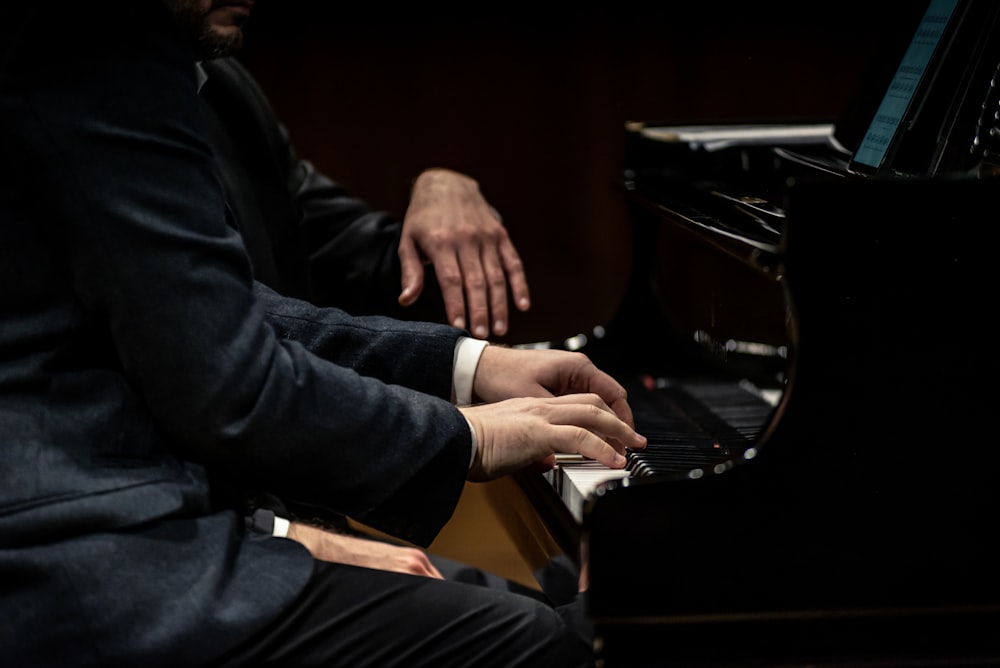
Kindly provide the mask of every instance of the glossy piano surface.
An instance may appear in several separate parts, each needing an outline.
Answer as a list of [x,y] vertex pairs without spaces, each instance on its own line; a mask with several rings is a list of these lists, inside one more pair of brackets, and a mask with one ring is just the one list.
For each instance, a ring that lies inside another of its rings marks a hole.
[[[932,169],[862,177],[847,171],[848,158],[824,145],[762,146],[705,154],[651,140],[642,123],[629,126],[623,189],[635,225],[636,263],[628,293],[615,319],[583,349],[629,387],[638,427],[673,456],[663,469],[648,469],[636,454],[629,476],[611,475],[565,501],[557,496],[573,473],[554,471],[534,494],[566,552],[584,551],[589,571],[588,611],[597,626],[601,661],[613,665],[745,666],[879,666],[1000,665],[1000,549],[995,538],[1000,502],[1000,392],[995,317],[1000,245],[996,146],[983,148],[978,139],[999,135],[997,5],[971,1],[969,28],[977,37],[960,43],[963,68],[952,66],[930,94],[901,164],[930,160]],[[991,128],[960,126],[988,106]],[[776,235],[752,219],[764,215],[781,229]],[[964,155],[955,146],[974,135]],[[542,480],[521,478],[526,490]]]
[[[574,461],[545,478],[520,479],[567,554],[586,553],[590,575],[588,611],[597,625],[604,665],[688,665],[693,666],[1000,665],[1000,549],[996,544],[1000,442],[996,434],[1000,370],[991,308],[998,288],[997,239],[992,214],[1000,183],[963,178],[903,181],[805,180],[789,184],[787,226],[773,285],[783,297],[779,310],[760,314],[784,323],[785,336],[770,339],[752,355],[722,355],[704,339],[676,340],[659,279],[653,270],[629,308],[584,350],[629,385],[638,428],[650,432],[651,443],[667,443],[696,423],[727,449],[716,460],[699,452],[671,459],[666,469],[602,475],[586,463],[585,491],[566,491],[578,481]],[[639,213],[651,209],[638,201],[637,224],[672,238],[681,222]],[[710,333],[742,341],[770,330],[753,324],[743,332],[735,321]],[[752,262],[727,256],[727,271],[764,272]],[[736,272],[730,285],[761,288]],[[629,468],[642,466],[636,454]]]
[[820,659],[885,650],[896,655],[912,651],[926,658],[968,650],[972,656],[1000,651],[996,632],[965,636],[1000,619],[1000,579],[995,575],[1000,552],[990,534],[996,521],[1000,451],[995,433],[1000,365],[993,351],[996,329],[984,314],[998,285],[990,210],[998,184],[974,180],[932,182],[802,182],[791,185],[780,282],[786,287],[789,334],[788,361],[780,400],[754,440],[753,458],[737,457],[725,468],[696,467],[697,475],[652,476],[605,483],[584,504],[581,540],[590,558],[589,609],[605,636],[608,659],[648,651],[646,626],[663,627],[651,637],[677,634],[666,656],[693,661]]

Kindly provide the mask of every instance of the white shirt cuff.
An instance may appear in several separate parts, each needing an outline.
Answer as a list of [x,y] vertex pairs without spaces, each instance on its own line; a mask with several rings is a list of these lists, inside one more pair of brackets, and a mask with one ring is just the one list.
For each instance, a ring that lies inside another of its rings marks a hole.
[[275,537],[279,537],[286,538],[290,524],[289,520],[275,515],[272,531],[272,535]]
[[[483,340],[466,337],[460,337],[456,344],[454,357],[453,382],[455,392],[456,404],[460,406],[471,404],[474,377],[482,352],[489,343]],[[474,426],[467,420],[471,437],[471,446],[469,466],[473,464],[478,446],[478,441]]]
[[456,404],[460,406],[472,404],[473,383],[475,374],[483,349],[488,345],[488,341],[467,337],[460,337],[455,348],[453,371],[453,382],[455,393]]
[[478,440],[476,432],[474,427],[471,422],[466,418],[469,427],[471,438],[471,448],[469,466],[470,469],[475,460],[475,456],[478,446]]

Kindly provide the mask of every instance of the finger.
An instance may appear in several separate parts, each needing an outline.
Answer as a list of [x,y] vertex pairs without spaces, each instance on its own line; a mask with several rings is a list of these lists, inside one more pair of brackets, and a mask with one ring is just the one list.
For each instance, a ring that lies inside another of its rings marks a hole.
[[401,270],[401,292],[398,298],[399,304],[403,306],[413,305],[423,290],[424,270],[419,253],[411,237],[404,236],[401,240],[398,250]]
[[[646,439],[635,431],[632,426],[620,419],[603,401],[599,396],[590,394],[566,395],[549,400],[553,408],[549,419],[551,423],[580,427],[589,432],[611,450],[623,453],[625,449],[643,449],[646,444]],[[607,457],[606,448],[599,448],[600,453]],[[577,454],[592,456],[589,452],[578,451]],[[587,443],[592,448],[598,447],[588,439]],[[618,444],[618,449],[607,441],[612,441]]]
[[478,246],[464,245],[459,252],[459,259],[466,300],[466,307],[469,319],[469,329],[476,338],[486,339],[489,335],[489,310],[488,291],[481,257]]
[[596,393],[586,392],[576,392],[567,394],[557,395],[553,395],[548,403],[553,404],[564,404],[568,405],[579,404],[589,404],[606,411],[610,410],[603,398]]
[[463,285],[463,277],[459,262],[453,250],[450,249],[436,253],[431,259],[433,263],[442,294],[448,320],[454,327],[464,329],[466,325],[465,314],[466,308]]
[[613,469],[623,468],[627,462],[625,456],[606,441],[587,429],[576,428],[567,443],[567,449],[562,449],[558,451],[581,455]]
[[608,404],[612,411],[624,422],[635,429],[634,415],[625,395],[623,395],[611,400]]
[[623,386],[611,376],[595,368],[587,378],[586,389],[600,396],[616,415],[634,429],[635,424],[632,410],[627,400],[627,392]]
[[526,311],[531,307],[530,293],[523,263],[511,240],[506,237],[501,242],[499,248],[503,269],[506,275],[514,305],[521,311]]
[[439,579],[444,579],[442,573],[440,572],[429,558],[425,556],[426,570],[425,574],[429,577]]
[[627,440],[621,440],[612,436],[610,437],[623,448],[631,450],[644,449],[647,444],[646,439],[640,435],[635,431],[635,424],[632,410],[625,398],[625,391],[622,387],[622,395],[612,400],[608,405],[609,409],[639,437],[638,439],[631,438]]
[[529,473],[542,474],[554,468],[556,463],[556,458],[554,454],[550,454],[544,458],[528,465],[524,470]]
[[443,579],[440,573],[432,563],[427,555],[418,551],[414,548],[402,548],[405,550],[397,556],[397,564],[395,569],[404,573],[432,578]]
[[563,364],[558,375],[553,381],[552,391],[559,394],[587,392],[599,395],[617,416],[634,428],[634,420],[631,408],[627,401],[627,392],[621,384],[607,373],[598,369],[588,357],[582,353],[556,353],[563,355]]
[[489,303],[489,316],[492,320],[492,330],[495,335],[502,336],[508,331],[508,319],[506,278],[495,248],[489,246],[483,249],[482,257]]

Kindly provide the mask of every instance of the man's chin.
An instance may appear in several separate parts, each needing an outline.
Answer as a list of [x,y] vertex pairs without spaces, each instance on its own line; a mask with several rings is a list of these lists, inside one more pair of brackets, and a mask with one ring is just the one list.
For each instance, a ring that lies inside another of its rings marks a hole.
[[229,26],[223,29],[213,28],[203,33],[199,41],[199,49],[204,59],[220,58],[234,54],[241,48],[243,41],[243,33],[239,27]]

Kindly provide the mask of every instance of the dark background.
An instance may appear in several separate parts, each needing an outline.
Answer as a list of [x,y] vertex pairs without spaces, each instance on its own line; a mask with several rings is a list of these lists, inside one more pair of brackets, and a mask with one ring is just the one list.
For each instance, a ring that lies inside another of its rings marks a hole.
[[256,76],[289,129],[300,153],[358,195],[401,217],[405,209],[411,179],[426,166],[446,166],[471,174],[502,215],[526,265],[535,305],[527,314],[515,313],[507,343],[566,338],[608,321],[620,301],[631,262],[632,241],[619,183],[623,164],[624,124],[631,120],[678,122],[718,120],[835,119],[851,99],[886,30],[894,34],[895,4],[912,14],[913,2],[809,3],[662,2],[652,8],[616,3],[579,4],[534,2],[437,4],[432,7],[403,7],[375,2],[346,9],[341,3],[298,0],[258,0],[241,57]]

